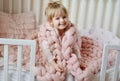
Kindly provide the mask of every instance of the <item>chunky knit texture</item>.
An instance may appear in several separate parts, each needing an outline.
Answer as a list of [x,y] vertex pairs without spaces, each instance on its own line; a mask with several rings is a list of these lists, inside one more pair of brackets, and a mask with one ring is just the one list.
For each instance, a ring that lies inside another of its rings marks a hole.
[[[92,81],[92,77],[97,73],[100,71],[101,60],[103,49],[103,45],[108,43],[117,44],[119,43],[119,38],[117,41],[117,38],[109,33],[105,31],[102,31],[103,34],[109,37],[108,39],[104,37],[104,41],[102,38],[103,36],[100,36],[101,34],[102,35],[98,30],[90,29],[92,30],[87,31],[88,33],[83,35],[82,33],[80,37],[79,37],[77,33],[75,28],[70,24],[68,29],[61,40],[57,30],[49,25],[49,23],[44,23],[46,24],[41,25],[40,30],[39,32],[34,32],[27,37],[27,39],[37,40],[36,56],[36,60],[35,73],[38,80],[39,81],[64,81],[66,76],[67,71],[68,72],[72,74],[78,81]],[[27,46],[25,46],[23,50],[23,58],[22,62],[23,66],[25,69],[29,69],[29,58],[30,60],[28,53],[30,52],[30,48]],[[11,46],[10,51],[10,60],[14,62],[18,61],[17,60],[17,57],[16,52],[17,48],[15,46]],[[48,42],[48,46],[51,53],[48,54],[52,57],[48,59],[41,46],[43,41],[47,41]],[[114,63],[115,55],[116,51],[112,50],[109,51],[108,66],[112,66]],[[0,55],[3,56],[3,48],[4,47],[0,46]],[[100,39],[99,36],[102,37]],[[114,38],[116,39],[111,39]],[[84,31],[83,33],[85,33]],[[91,35],[92,34],[94,35]],[[115,42],[116,41],[118,42]]]
[[[51,73],[49,75],[50,78],[49,79],[50,81],[54,80],[55,81],[51,75],[54,74],[57,78],[58,79],[61,81],[64,81],[65,77],[61,76],[60,77],[57,73],[62,73],[60,74],[65,75],[66,71],[66,70],[67,69],[70,71],[73,69],[74,69],[73,67],[71,70],[69,66],[74,66],[74,63],[70,63],[70,62],[73,58],[75,63],[76,61],[75,65],[77,66],[75,68],[78,68],[79,68],[80,65],[78,60],[78,56],[80,56],[80,42],[77,37],[78,37],[77,34],[75,27],[72,27],[74,26],[70,23],[68,26],[68,30],[65,33],[62,39],[60,37],[58,33],[58,30],[56,28],[52,27],[51,27],[49,23],[47,23],[43,24],[40,28],[39,34],[38,35],[39,41],[41,44],[43,40],[46,40],[48,43],[50,51],[51,51],[52,56],[51,60],[52,59],[51,65],[51,67],[53,63],[54,64],[56,73]],[[40,80],[45,76],[41,76],[41,78],[39,78]],[[50,72],[46,72],[45,75],[48,75],[46,74]],[[43,52],[42,48],[40,51]],[[48,62],[47,58],[46,61],[47,62]],[[65,67],[67,66],[68,67],[67,68]],[[73,70],[75,71],[77,70]],[[76,64],[77,62],[77,65]]]

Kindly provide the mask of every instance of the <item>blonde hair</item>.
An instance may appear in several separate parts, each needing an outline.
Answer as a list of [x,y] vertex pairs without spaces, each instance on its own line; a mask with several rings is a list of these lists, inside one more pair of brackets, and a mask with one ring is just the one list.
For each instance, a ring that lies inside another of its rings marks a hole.
[[54,16],[58,16],[65,15],[68,17],[68,13],[66,9],[63,4],[62,5],[60,1],[56,1],[54,2],[48,3],[48,5],[45,10],[45,14],[47,18],[48,21],[52,21],[52,19]]

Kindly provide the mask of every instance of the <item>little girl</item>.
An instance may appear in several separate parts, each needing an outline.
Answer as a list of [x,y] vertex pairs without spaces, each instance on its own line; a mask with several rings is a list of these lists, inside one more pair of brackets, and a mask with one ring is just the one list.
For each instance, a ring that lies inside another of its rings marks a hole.
[[39,72],[39,76],[41,77],[36,77],[41,81],[65,81],[66,78],[66,81],[74,81],[71,79],[73,79],[72,75],[79,77],[76,73],[78,72],[76,71],[80,70],[79,66],[80,66],[78,59],[78,58],[82,57],[80,55],[80,48],[81,44],[79,39],[78,41],[78,35],[76,29],[73,24],[69,21],[68,14],[67,10],[66,9],[61,3],[57,1],[57,2],[48,3],[48,5],[45,10],[45,13],[47,20],[45,23],[40,26],[40,29],[38,35],[40,47],[41,48],[40,50],[43,55],[43,63],[41,64],[41,68],[45,68],[40,71],[42,71],[41,74]]

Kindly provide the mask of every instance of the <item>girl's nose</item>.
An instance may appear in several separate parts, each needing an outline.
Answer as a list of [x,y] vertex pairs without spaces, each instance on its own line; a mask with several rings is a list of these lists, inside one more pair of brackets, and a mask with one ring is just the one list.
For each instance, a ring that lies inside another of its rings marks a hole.
[[62,18],[59,19],[61,20],[59,21],[64,22],[64,19]]

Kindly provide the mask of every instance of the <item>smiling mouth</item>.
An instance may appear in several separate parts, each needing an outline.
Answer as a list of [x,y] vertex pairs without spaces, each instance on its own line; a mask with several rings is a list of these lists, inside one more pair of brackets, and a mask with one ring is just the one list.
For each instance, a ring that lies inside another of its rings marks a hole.
[[64,24],[58,24],[64,26],[65,26],[65,22]]
[[65,25],[67,23],[60,23],[60,25]]
[[64,26],[66,24],[60,24],[60,26]]

